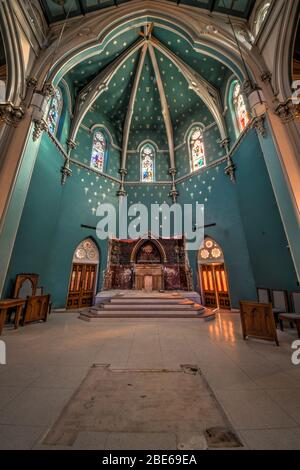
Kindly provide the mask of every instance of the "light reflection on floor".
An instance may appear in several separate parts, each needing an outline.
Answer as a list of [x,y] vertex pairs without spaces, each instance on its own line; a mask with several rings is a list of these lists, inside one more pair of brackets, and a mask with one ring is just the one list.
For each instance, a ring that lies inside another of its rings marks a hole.
[[223,310],[219,310],[216,315],[216,320],[210,323],[209,328],[209,333],[212,339],[234,343],[235,343],[237,339],[234,322],[229,318],[233,315],[237,318],[238,314],[233,314],[227,311]]

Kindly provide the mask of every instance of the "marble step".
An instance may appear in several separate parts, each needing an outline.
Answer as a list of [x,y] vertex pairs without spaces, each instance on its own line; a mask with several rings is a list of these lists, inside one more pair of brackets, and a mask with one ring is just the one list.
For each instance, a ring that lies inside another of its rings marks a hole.
[[203,313],[199,314],[196,312],[181,312],[165,311],[139,312],[135,312],[125,311],[121,312],[109,311],[102,311],[98,314],[92,311],[86,312],[81,312],[79,318],[86,321],[96,321],[101,319],[116,318],[133,318],[137,319],[144,318],[151,318],[188,319],[200,319],[208,321],[215,319],[215,313],[209,310]]
[[121,305],[113,304],[103,304],[90,309],[93,311],[100,313],[104,311],[135,311],[139,312],[144,311],[172,311],[170,312],[179,311],[198,311],[204,308],[201,306],[195,307],[194,304],[188,305],[180,305],[176,304],[172,305],[156,304],[154,308],[154,306],[144,304],[140,305],[134,304],[119,304]]
[[121,298],[112,298],[110,301],[111,304],[164,304],[176,304],[181,303],[185,300],[182,298],[177,299],[165,298],[129,298],[131,297],[123,299]]

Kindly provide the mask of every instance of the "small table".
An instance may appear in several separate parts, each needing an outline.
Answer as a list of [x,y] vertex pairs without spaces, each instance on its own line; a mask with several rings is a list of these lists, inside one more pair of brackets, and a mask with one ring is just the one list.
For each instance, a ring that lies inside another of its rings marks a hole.
[[3,300],[0,300],[0,335],[1,335],[6,319],[7,314],[8,310],[12,308],[16,308],[16,311],[14,323],[14,328],[17,329],[19,325],[20,320],[23,308],[26,302],[26,299],[7,299]]
[[297,332],[300,339],[300,314],[292,313],[283,313],[279,315],[279,319],[282,320],[286,320],[295,324],[297,329]]

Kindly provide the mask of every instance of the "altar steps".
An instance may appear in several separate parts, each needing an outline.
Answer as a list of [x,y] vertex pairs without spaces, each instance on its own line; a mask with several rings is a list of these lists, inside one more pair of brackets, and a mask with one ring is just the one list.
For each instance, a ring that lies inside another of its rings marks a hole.
[[114,297],[91,308],[80,312],[80,319],[87,321],[93,321],[104,318],[189,318],[209,320],[215,318],[215,313],[190,300],[186,299],[181,296],[174,297],[170,296],[158,295],[150,297],[145,294],[145,297],[139,295],[136,297],[132,296],[124,297]]

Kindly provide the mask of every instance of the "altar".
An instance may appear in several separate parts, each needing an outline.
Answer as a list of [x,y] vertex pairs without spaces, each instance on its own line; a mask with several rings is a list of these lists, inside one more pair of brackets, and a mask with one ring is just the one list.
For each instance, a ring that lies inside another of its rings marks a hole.
[[192,291],[193,287],[192,276],[185,249],[185,243],[183,238],[153,238],[150,233],[148,237],[135,240],[110,239],[109,244],[107,267],[104,274],[104,283],[103,288],[107,290],[116,289],[128,290],[129,289],[144,290],[149,292],[153,291],[172,290],[181,290]]

